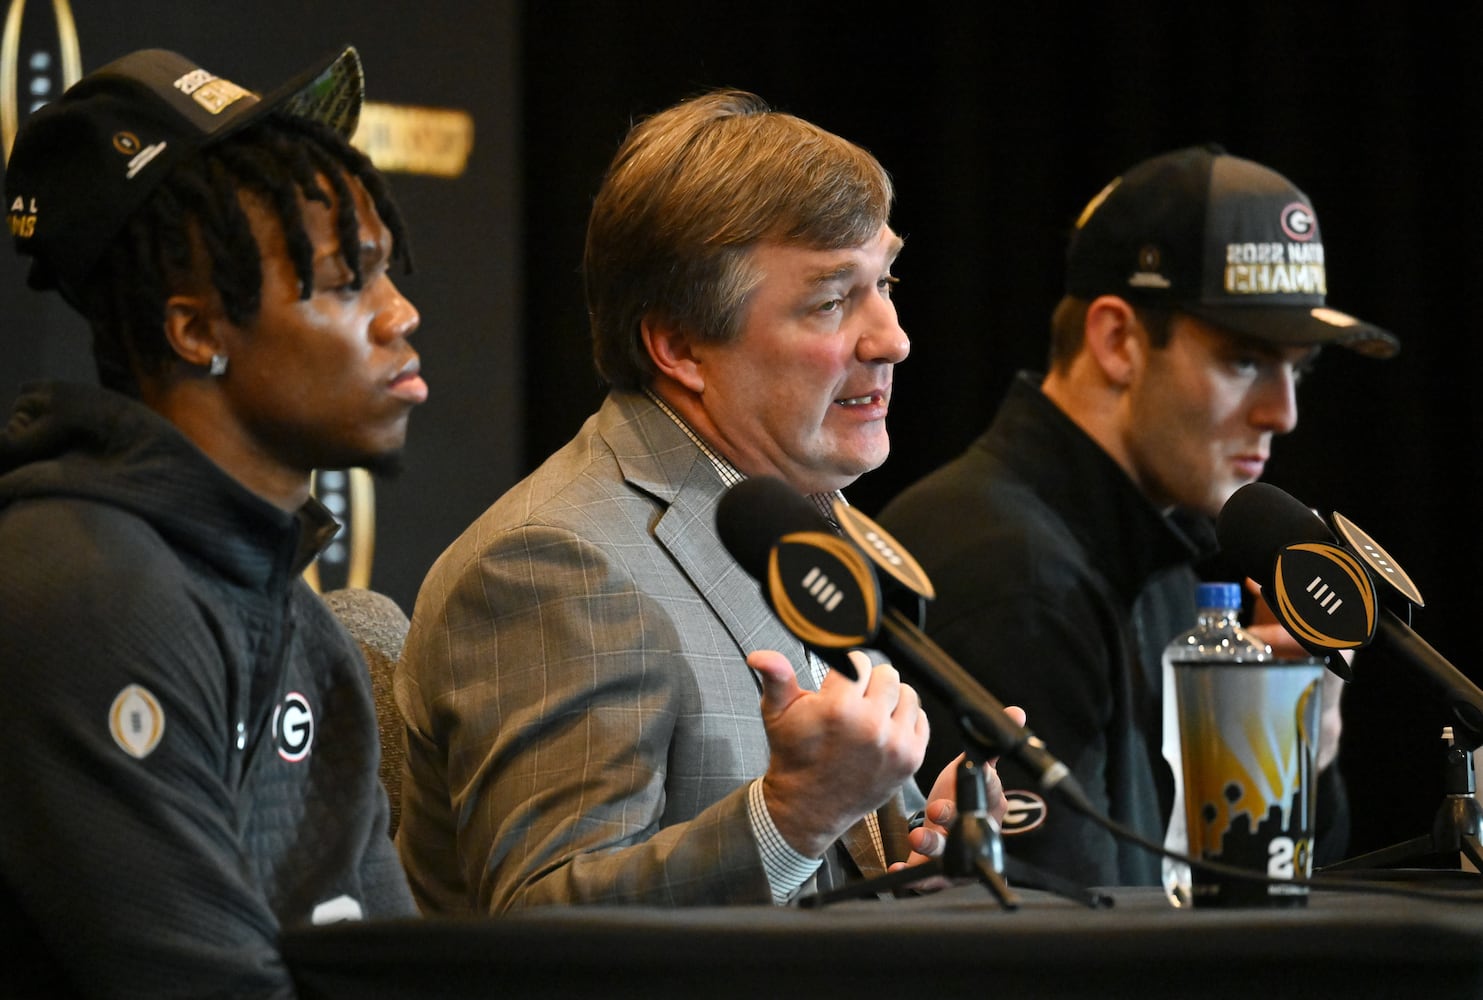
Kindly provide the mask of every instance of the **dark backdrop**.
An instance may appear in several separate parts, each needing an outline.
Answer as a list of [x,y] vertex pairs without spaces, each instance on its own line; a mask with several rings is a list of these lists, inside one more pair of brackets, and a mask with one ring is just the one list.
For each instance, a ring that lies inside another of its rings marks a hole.
[[[1417,580],[1429,602],[1415,623],[1434,645],[1478,677],[1470,642],[1477,544],[1468,529],[1478,488],[1473,446],[1483,405],[1473,381],[1480,353],[1472,299],[1479,262],[1480,90],[1474,41],[1483,29],[1483,8],[1383,3],[1097,4],[914,4],[754,3],[705,6],[679,0],[633,3],[529,3],[524,13],[528,350],[527,452],[533,460],[560,445],[601,398],[588,358],[578,267],[585,214],[602,169],[630,121],[699,90],[722,85],[749,89],[874,151],[900,188],[894,226],[907,237],[896,302],[914,351],[896,375],[892,459],[849,491],[853,501],[871,515],[902,486],[959,451],[986,425],[1015,369],[1043,365],[1048,315],[1058,296],[1065,235],[1083,204],[1125,166],[1169,148],[1210,140],[1283,171],[1315,200],[1325,235],[1331,304],[1396,330],[1406,344],[1399,358],[1382,364],[1330,351],[1301,392],[1302,425],[1278,445],[1267,478],[1315,506],[1342,510],[1384,544]],[[1447,717],[1416,674],[1368,652],[1347,695],[1343,765],[1355,807],[1355,848],[1377,847],[1425,833],[1440,799],[1439,735]]]
[[[408,607],[433,556],[497,494],[569,437],[602,396],[589,359],[579,271],[585,214],[603,168],[631,120],[709,86],[740,86],[871,148],[894,174],[900,193],[894,224],[907,238],[897,304],[915,347],[896,381],[892,459],[849,492],[870,515],[902,486],[962,449],[987,423],[1015,369],[1042,365],[1047,316],[1058,295],[1064,237],[1080,206],[1125,166],[1171,147],[1210,140],[1282,170],[1315,199],[1325,235],[1332,303],[1397,331],[1406,349],[1390,363],[1327,354],[1302,392],[1303,424],[1279,445],[1267,478],[1314,505],[1349,513],[1407,567],[1429,599],[1418,629],[1476,677],[1469,622],[1478,545],[1467,528],[1478,486],[1472,446],[1483,402],[1472,381],[1481,350],[1471,311],[1483,209],[1475,195],[1483,159],[1476,128],[1482,99],[1475,49],[1483,8],[1384,3],[916,4],[565,0],[428,0],[415,6],[269,0],[236,8],[157,0],[74,0],[86,69],[145,44],[180,48],[245,84],[275,81],[342,39],[357,42],[365,56],[372,99],[467,109],[475,118],[475,152],[462,179],[396,177],[394,184],[413,228],[420,270],[404,284],[424,315],[418,339],[433,396],[414,418],[407,476],[382,488],[375,584]],[[1362,655],[1346,701],[1345,769],[1356,814],[1355,847],[1372,848],[1425,832],[1442,793],[1435,749],[1444,714],[1416,675],[1374,653]],[[87,375],[84,337],[62,307],[23,290],[15,258],[0,253],[0,384],[51,374]]]

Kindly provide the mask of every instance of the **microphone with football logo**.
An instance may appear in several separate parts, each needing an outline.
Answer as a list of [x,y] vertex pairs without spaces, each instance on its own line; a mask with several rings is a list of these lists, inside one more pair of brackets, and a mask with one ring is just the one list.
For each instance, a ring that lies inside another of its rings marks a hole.
[[1220,543],[1240,570],[1257,581],[1276,618],[1309,653],[1327,661],[1330,669],[1349,681],[1353,671],[1337,652],[1371,646],[1419,672],[1448,707],[1455,723],[1441,731],[1445,750],[1444,797],[1427,834],[1325,867],[1324,872],[1403,866],[1423,856],[1446,855],[1471,861],[1474,870],[1483,869],[1483,811],[1476,798],[1472,751],[1483,743],[1483,691],[1412,629],[1386,602],[1399,605],[1408,618],[1411,608],[1424,606],[1418,587],[1383,548],[1343,514],[1332,513],[1333,533],[1322,518],[1290,495],[1270,484],[1251,483],[1234,492],[1221,511],[1216,528]]
[[1233,494],[1220,513],[1216,528],[1221,546],[1241,571],[1258,582],[1276,618],[1311,655],[1327,659],[1328,667],[1347,681],[1353,679],[1351,667],[1336,653],[1372,645],[1420,672],[1447,703],[1468,750],[1483,744],[1483,691],[1412,629],[1384,600],[1403,601],[1403,610],[1425,606],[1416,585],[1383,548],[1342,514],[1331,516],[1338,539],[1319,515],[1279,488],[1261,482],[1245,485]]

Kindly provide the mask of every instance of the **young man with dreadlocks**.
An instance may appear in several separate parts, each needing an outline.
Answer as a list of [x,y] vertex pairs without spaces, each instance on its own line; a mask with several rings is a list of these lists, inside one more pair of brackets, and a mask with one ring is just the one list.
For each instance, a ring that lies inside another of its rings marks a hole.
[[0,826],[0,927],[9,957],[0,969],[0,994],[291,997],[294,986],[277,947],[281,927],[414,912],[387,834],[388,805],[377,780],[377,734],[367,675],[354,645],[299,574],[338,526],[309,493],[314,468],[395,465],[411,408],[427,396],[409,340],[419,316],[388,275],[408,262],[402,223],[381,177],[347,141],[359,114],[362,86],[359,56],[349,48],[263,98],[169,51],[137,51],[92,74],[28,120],[15,142],[4,186],[9,228],[21,253],[31,256],[30,285],[58,290],[90,323],[101,386],[32,386],[20,400],[0,440],[0,758],[6,807]]

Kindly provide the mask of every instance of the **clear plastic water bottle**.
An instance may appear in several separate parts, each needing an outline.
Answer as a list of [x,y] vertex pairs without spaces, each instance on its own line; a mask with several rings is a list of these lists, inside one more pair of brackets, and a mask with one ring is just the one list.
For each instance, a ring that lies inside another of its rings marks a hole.
[[[1175,796],[1164,846],[1183,854],[1188,853],[1183,766],[1173,666],[1174,661],[1201,660],[1211,662],[1255,663],[1269,662],[1272,658],[1271,647],[1240,628],[1241,590],[1237,583],[1201,583],[1195,592],[1198,609],[1196,626],[1172,640],[1162,656],[1163,696],[1163,755],[1173,772]],[[1189,865],[1164,857],[1163,862],[1163,884],[1171,904],[1177,907],[1191,906]]]

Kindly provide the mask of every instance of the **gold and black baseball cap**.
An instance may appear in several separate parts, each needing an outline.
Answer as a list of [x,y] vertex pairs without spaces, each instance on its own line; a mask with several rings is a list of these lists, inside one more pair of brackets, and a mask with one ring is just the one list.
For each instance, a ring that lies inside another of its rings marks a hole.
[[80,286],[122,227],[178,162],[277,111],[327,124],[348,138],[356,128],[365,91],[360,55],[348,45],[317,62],[265,97],[209,71],[179,53],[158,49],[135,51],[83,77],[58,99],[30,115],[17,134],[6,169],[5,188],[8,227],[18,251],[33,258],[27,284],[36,289],[60,288],[65,293]]
[[1266,167],[1211,145],[1174,150],[1136,165],[1108,185],[1084,208],[1071,237],[1067,254],[1066,295],[1089,300],[1103,294],[1118,295],[1134,305],[1181,311],[1234,333],[1282,345],[1338,344],[1369,356],[1384,358],[1395,355],[1401,345],[1392,333],[1327,306],[1326,260],[1317,215],[1308,197],[1286,178]]

